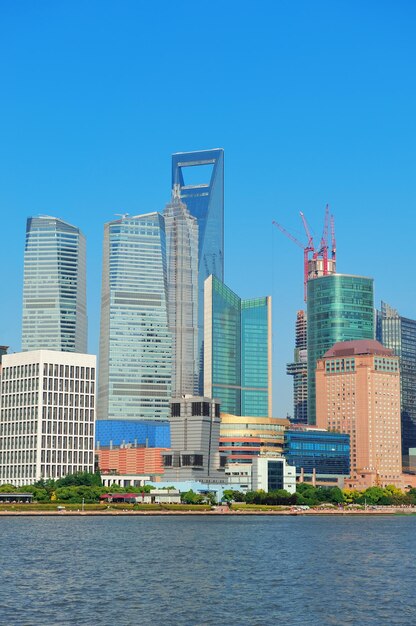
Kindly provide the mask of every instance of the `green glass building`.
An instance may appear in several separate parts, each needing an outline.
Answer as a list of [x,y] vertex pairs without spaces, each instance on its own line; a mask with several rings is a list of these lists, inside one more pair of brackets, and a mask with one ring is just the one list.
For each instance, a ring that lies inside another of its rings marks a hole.
[[271,370],[271,297],[265,297],[243,300],[216,277],[212,275],[205,280],[204,311],[204,392],[206,396],[221,399],[221,412],[245,416],[270,416],[272,411]]
[[316,394],[315,371],[317,362],[336,342],[365,339],[373,339],[375,335],[373,279],[365,277],[341,274],[331,274],[307,281],[307,321],[308,379],[308,423],[316,424]]

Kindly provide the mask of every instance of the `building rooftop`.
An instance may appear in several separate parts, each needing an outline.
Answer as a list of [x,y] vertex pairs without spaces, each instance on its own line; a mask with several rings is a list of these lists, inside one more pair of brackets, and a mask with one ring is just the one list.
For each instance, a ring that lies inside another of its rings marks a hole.
[[365,339],[360,340],[341,342],[336,343],[325,353],[323,358],[332,357],[337,357],[359,355],[366,355],[370,354],[373,355],[394,356],[394,352],[391,350],[386,348],[379,342],[375,340]]

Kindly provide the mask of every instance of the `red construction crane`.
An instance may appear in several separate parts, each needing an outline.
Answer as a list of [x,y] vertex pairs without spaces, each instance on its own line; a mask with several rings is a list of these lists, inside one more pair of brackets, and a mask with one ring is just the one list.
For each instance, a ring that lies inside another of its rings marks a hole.
[[290,233],[279,223],[273,220],[272,223],[274,225],[293,242],[304,250],[304,297],[305,303],[307,298],[307,287],[308,275],[309,253],[314,252],[313,240],[308,228],[306,220],[301,212],[302,219],[308,238],[308,243],[306,246]]
[[[309,269],[310,253],[312,253],[312,260],[316,261],[321,258],[323,262],[322,266],[321,275],[327,275],[329,272],[328,253],[329,249],[328,235],[329,227],[331,232],[331,257],[333,262],[331,271],[335,271],[336,252],[335,227],[334,216],[329,213],[329,205],[326,205],[325,211],[324,226],[319,249],[315,249],[312,235],[304,213],[300,211],[300,215],[308,241],[306,245],[302,243],[282,226],[282,225],[275,221],[272,222],[281,232],[297,245],[303,249],[304,253],[304,299],[306,302],[307,296],[307,285],[309,273]],[[314,270],[312,266],[312,270],[319,276],[319,266],[317,265]]]

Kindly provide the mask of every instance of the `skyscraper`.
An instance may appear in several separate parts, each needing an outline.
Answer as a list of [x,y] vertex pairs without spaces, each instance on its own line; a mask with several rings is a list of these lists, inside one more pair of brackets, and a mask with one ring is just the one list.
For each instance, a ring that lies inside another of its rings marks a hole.
[[296,323],[296,332],[295,341],[294,362],[287,364],[287,374],[293,376],[293,422],[307,424],[307,394],[308,390],[307,379],[307,316],[305,311],[302,310],[297,312]]
[[316,420],[318,427],[350,435],[351,486],[355,488],[365,488],[376,485],[384,487],[391,484],[402,487],[401,471],[402,472],[400,421],[400,373],[398,357],[375,340],[360,340],[336,343],[317,363],[316,378],[317,399],[316,410]]
[[200,364],[199,392],[202,393],[203,385],[204,299],[204,281],[211,273],[223,281],[224,274],[224,149],[213,149],[200,151],[183,153],[176,153],[172,155],[172,189],[175,184],[179,184],[181,198],[186,205],[191,215],[197,218],[199,230],[198,259],[199,268],[198,289],[198,345]]
[[401,422],[403,464],[406,468],[408,462],[409,448],[416,447],[416,321],[400,316],[398,312],[386,303],[381,302],[381,310],[377,312],[377,338],[385,347],[393,350],[394,354],[398,356],[400,361],[401,383]]
[[168,326],[166,248],[164,218],[156,212],[132,217],[127,216],[105,224],[104,233],[100,341],[98,400],[97,414],[100,419],[133,419],[160,420],[168,418],[171,392],[171,336]]
[[168,284],[168,310],[169,326],[172,337],[172,398],[179,397],[184,394],[192,395],[198,392],[199,378],[198,331],[198,228],[197,219],[191,216],[185,204],[181,203],[179,185],[174,185],[171,203],[166,206],[164,213],[167,246]]
[[272,370],[271,353],[271,297],[243,300],[216,277],[211,275],[205,282],[205,326],[204,375],[204,392],[207,396],[221,399],[221,411],[235,415],[252,416],[271,416],[272,406],[271,374]]
[[332,274],[315,278],[307,282],[307,327],[308,391],[308,421],[311,425],[316,423],[316,396],[315,371],[317,362],[336,342],[374,338],[374,310],[373,279],[359,276],[340,274]]
[[40,216],[27,219],[24,265],[22,351],[41,349],[83,353],[87,353],[86,275],[86,245],[84,236],[79,229],[58,218],[46,216]]

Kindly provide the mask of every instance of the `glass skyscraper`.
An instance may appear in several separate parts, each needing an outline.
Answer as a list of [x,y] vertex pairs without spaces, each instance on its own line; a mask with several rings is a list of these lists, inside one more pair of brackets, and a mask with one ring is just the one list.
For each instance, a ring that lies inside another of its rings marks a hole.
[[224,149],[213,149],[193,152],[178,153],[172,154],[172,188],[177,183],[180,187],[181,199],[186,205],[191,215],[197,218],[199,230],[198,259],[199,267],[198,290],[198,344],[200,367],[199,394],[203,389],[204,296],[204,280],[212,274],[223,280],[224,274]]
[[416,321],[400,316],[398,312],[386,303],[381,302],[381,311],[377,311],[377,338],[385,347],[393,350],[400,360],[401,384],[401,423],[402,445],[403,465],[408,466],[409,448],[416,448]]
[[156,212],[132,217],[127,216],[105,224],[104,233],[98,396],[97,415],[99,419],[128,419],[163,420],[168,418],[171,392],[171,359],[172,353],[171,336],[168,326],[166,244],[164,218]]
[[374,321],[374,309],[373,278],[340,274],[333,274],[315,278],[307,282],[307,332],[308,386],[308,423],[316,424],[316,388],[315,373],[317,361],[337,342],[365,339],[373,339],[375,334]]
[[271,371],[271,297],[243,300],[216,277],[211,275],[205,282],[205,314],[204,395],[220,399],[222,412],[235,415],[252,416],[270,416],[272,411]]
[[175,398],[187,394],[193,395],[198,392],[199,382],[198,325],[198,226],[197,219],[190,214],[185,204],[181,201],[179,185],[174,185],[172,200],[166,207],[164,213],[167,246],[168,284],[168,310],[169,326],[172,336],[172,397]]
[[79,229],[58,218],[47,216],[40,216],[27,219],[24,267],[22,342],[22,351],[45,349],[68,352],[87,353],[86,274],[86,244],[84,236]]

